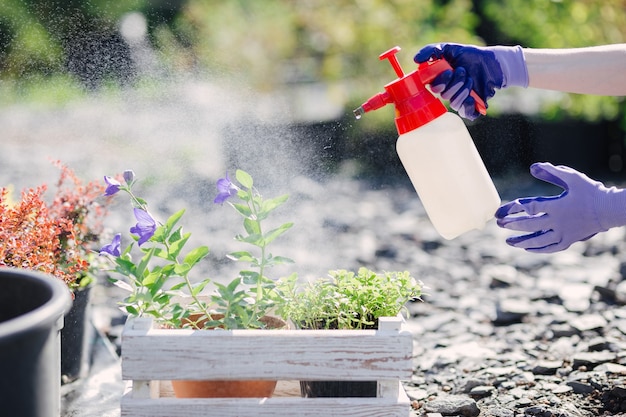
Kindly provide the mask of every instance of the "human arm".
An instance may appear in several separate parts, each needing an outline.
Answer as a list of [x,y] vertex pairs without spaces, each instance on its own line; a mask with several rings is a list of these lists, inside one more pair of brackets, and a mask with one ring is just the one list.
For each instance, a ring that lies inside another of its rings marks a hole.
[[617,96],[626,96],[626,44],[616,44],[579,48],[557,49],[540,49],[524,48],[523,52],[528,74],[528,86],[535,88],[582,94]]
[[531,174],[536,178],[561,187],[564,191],[559,195],[522,198],[514,200],[501,206],[496,212],[497,224],[503,228],[527,233],[511,237],[506,240],[509,245],[538,253],[551,253],[566,249],[573,243],[586,240],[598,233],[614,227],[626,225],[626,190],[614,187],[608,188],[602,184],[571,168],[563,166],[555,166],[549,163],[535,163],[530,168]]
[[626,44],[621,44],[562,49],[539,49],[501,46],[483,47],[461,44],[446,43],[428,45],[419,50],[414,59],[418,64],[433,58],[445,58],[454,70],[443,72],[431,82],[431,88],[445,99],[450,100],[450,106],[462,116],[472,120],[480,115],[473,110],[474,102],[468,92],[473,89],[485,102],[496,94],[494,90],[514,86],[538,88],[572,93],[619,96],[626,95]]

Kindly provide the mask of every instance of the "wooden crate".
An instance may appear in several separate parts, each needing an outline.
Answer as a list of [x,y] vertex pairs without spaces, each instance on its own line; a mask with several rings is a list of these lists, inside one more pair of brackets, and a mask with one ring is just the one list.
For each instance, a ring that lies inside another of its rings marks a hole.
[[[379,320],[379,330],[259,330],[203,331],[180,329],[156,329],[151,319],[132,318],[127,321],[122,338],[122,378],[128,382],[128,387],[121,401],[121,415],[136,417],[224,417],[247,416],[275,417],[286,416],[337,416],[346,417],[369,416],[389,417],[410,415],[410,403],[400,381],[412,377],[412,335],[405,327],[401,317],[386,317]],[[279,381],[277,393],[270,398],[238,398],[178,399],[168,394],[168,382],[175,379],[208,380],[262,379]],[[301,380],[331,380],[378,381],[378,394],[377,398],[300,398],[298,390],[285,390],[289,382]]]

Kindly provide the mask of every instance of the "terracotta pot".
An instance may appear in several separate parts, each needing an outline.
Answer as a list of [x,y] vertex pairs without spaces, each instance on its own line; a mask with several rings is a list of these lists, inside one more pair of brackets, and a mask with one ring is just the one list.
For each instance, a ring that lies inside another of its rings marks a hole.
[[[277,381],[260,380],[245,380],[215,381],[201,380],[197,381],[191,380],[173,380],[171,381],[175,396],[179,398],[260,398],[271,397],[277,384]],[[259,320],[264,323],[270,329],[281,329],[287,327],[287,323],[277,317],[265,316]],[[219,319],[223,317],[222,315],[213,315],[214,318]]]
[[241,381],[204,381],[172,380],[172,385],[176,398],[235,398],[254,397],[263,398],[272,396],[278,381],[251,380]]

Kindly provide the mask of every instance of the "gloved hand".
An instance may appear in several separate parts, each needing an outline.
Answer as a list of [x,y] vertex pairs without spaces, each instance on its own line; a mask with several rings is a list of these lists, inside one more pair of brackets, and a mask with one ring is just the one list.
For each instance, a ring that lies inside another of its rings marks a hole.
[[557,196],[520,198],[503,205],[496,212],[497,223],[500,227],[530,233],[506,239],[509,245],[525,249],[530,252],[543,253],[551,253],[566,249],[575,242],[587,240],[599,232],[605,231],[613,227],[626,225],[626,190],[613,187],[609,188],[579,172],[566,166],[555,166],[549,163],[535,163],[530,168],[531,174],[536,178],[564,188],[563,192]]
[[453,67],[453,71],[445,71],[437,76],[431,84],[432,92],[440,93],[442,98],[450,101],[450,106],[462,116],[470,120],[474,120],[480,115],[474,105],[476,101],[469,95],[472,88],[487,105],[487,100],[495,95],[495,90],[511,86],[528,87],[528,78],[527,69],[521,46],[508,47],[504,46],[482,47],[449,43],[442,44],[431,44],[424,47],[415,55],[414,60],[417,64],[433,59],[445,58],[448,63]]

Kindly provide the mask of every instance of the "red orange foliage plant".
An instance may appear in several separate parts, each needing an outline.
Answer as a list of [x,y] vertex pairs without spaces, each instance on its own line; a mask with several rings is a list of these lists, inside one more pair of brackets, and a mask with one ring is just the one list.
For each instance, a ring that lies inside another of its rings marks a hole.
[[57,183],[57,190],[52,201],[48,203],[43,199],[48,187],[44,184],[35,188],[22,190],[21,200],[15,203],[10,203],[10,194],[8,188],[0,188],[0,266],[31,269],[52,275],[64,281],[71,290],[87,283],[83,279],[90,276],[90,258],[93,258],[92,245],[97,243],[102,227],[101,219],[106,215],[106,200],[101,199],[106,187],[94,181],[84,184],[70,168],[58,161],[53,162],[61,171],[60,177]]

